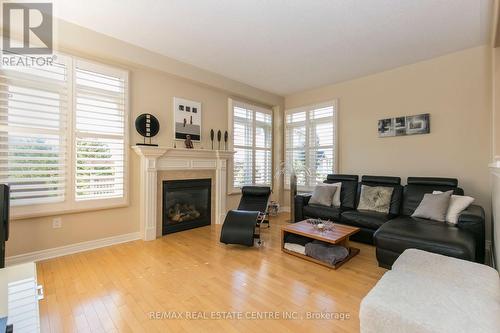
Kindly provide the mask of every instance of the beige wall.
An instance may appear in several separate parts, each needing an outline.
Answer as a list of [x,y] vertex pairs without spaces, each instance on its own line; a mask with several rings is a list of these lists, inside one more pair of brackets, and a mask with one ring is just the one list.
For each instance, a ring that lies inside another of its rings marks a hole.
[[[335,99],[339,99],[339,171],[343,173],[400,176],[405,180],[409,176],[423,176],[456,177],[467,194],[472,196],[490,213],[491,202],[488,164],[491,156],[491,52],[489,47],[477,47],[437,58],[339,84],[324,87],[291,95],[285,97],[285,107],[290,108]],[[383,118],[421,113],[431,113],[431,133],[426,135],[386,138],[377,138],[377,121]],[[488,240],[490,235],[488,219]]]
[[[130,70],[130,110],[131,130],[130,143],[140,142],[141,138],[132,126],[137,115],[147,112],[157,116],[161,125],[160,133],[153,141],[161,145],[173,147],[173,97],[177,96],[202,102],[202,118],[203,142],[196,144],[196,148],[203,147],[207,150],[210,146],[209,134],[210,128],[227,130],[228,98],[239,98],[270,106],[278,105],[282,107],[285,100],[281,97],[176,61],[97,33],[59,20],[57,45],[58,49],[66,53],[106,63]],[[130,207],[74,214],[62,215],[62,229],[52,229],[52,216],[12,221],[10,238],[6,245],[7,256],[11,256],[65,245],[139,231],[139,181],[138,176],[139,168],[138,157],[130,149]],[[235,207],[239,200],[238,196],[228,196],[229,209]],[[183,145],[182,141],[177,141],[178,148]]]
[[493,157],[497,156],[500,160],[500,47],[492,49],[493,79],[493,117],[493,136],[492,145]]
[[500,160],[500,47],[492,48],[493,80],[493,107],[492,122],[493,134],[492,138],[493,152],[493,157],[492,161],[496,161],[496,168],[491,168],[492,172],[493,187],[492,192],[492,238],[494,257],[496,261],[496,267],[500,267],[500,186],[500,180],[498,164]]

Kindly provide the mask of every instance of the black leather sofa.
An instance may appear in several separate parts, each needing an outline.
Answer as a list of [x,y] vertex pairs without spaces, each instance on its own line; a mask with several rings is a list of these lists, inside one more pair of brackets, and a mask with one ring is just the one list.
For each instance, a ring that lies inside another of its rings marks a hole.
[[[484,263],[485,239],[485,217],[483,207],[472,205],[460,215],[457,225],[453,225],[441,222],[411,217],[426,193],[431,193],[435,190],[445,191],[453,190],[455,195],[464,195],[463,190],[458,187],[458,180],[449,178],[409,177],[406,186],[401,186],[399,177],[363,176],[359,184],[357,175],[328,175],[326,183],[342,182],[341,193],[341,207],[337,208],[314,205],[308,205],[311,194],[300,194],[295,197],[295,222],[310,218],[316,218],[329,219],[344,224],[360,227],[360,232],[352,236],[352,240],[376,245],[376,255],[380,266],[390,268],[392,264],[405,249],[415,248],[472,261]],[[394,187],[389,214],[355,210],[359,201],[360,189],[363,184],[370,186],[389,186]]]

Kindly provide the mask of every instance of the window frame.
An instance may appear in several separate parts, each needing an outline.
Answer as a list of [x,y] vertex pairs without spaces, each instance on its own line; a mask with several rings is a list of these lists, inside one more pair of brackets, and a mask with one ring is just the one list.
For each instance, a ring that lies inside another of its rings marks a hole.
[[[122,207],[129,206],[129,154],[130,146],[129,142],[130,130],[129,126],[130,116],[130,74],[129,70],[112,65],[62,53],[54,52],[55,57],[65,59],[68,73],[67,114],[67,130],[66,134],[67,146],[68,151],[66,155],[66,176],[65,197],[64,201],[56,203],[23,205],[17,206],[11,206],[10,212],[10,216],[13,220],[57,215]],[[117,75],[123,78],[124,82],[124,122],[123,147],[124,151],[123,160],[124,169],[123,174],[123,197],[118,197],[80,200],[76,201],[76,102],[76,64],[79,62],[84,63],[90,68],[95,68],[98,72],[111,75]]]
[[[290,176],[289,171],[291,170],[289,166],[288,155],[289,150],[287,137],[289,128],[287,120],[288,115],[296,113],[305,112],[306,116],[305,121],[295,123],[293,127],[297,127],[304,126],[306,130],[305,137],[305,159],[306,163],[310,163],[310,157],[309,152],[311,147],[309,143],[310,141],[310,127],[311,129],[310,113],[315,110],[327,107],[333,107],[333,115],[332,119],[333,125],[333,147],[332,145],[334,162],[333,160],[331,173],[338,173],[339,167],[339,143],[338,114],[339,114],[338,99],[327,101],[289,109],[284,111],[284,159],[285,163],[284,182],[284,190],[290,190],[290,184],[286,178]],[[301,192],[308,192],[313,190],[316,184],[308,183],[310,184],[302,185],[297,185],[297,190]],[[310,176],[309,180],[315,178]],[[308,165],[307,168],[311,169]],[[322,123],[320,121],[316,123]]]
[[[230,133],[230,150],[235,152],[234,137],[234,107],[239,106],[246,109],[251,109],[253,112],[252,123],[253,121],[253,131],[252,144],[251,148],[253,157],[252,162],[254,166],[255,166],[255,159],[256,151],[270,151],[271,156],[270,159],[271,163],[270,172],[270,184],[247,184],[250,185],[270,186],[272,191],[274,184],[274,178],[273,174],[274,166],[274,141],[275,143],[274,123],[275,119],[272,107],[267,108],[253,104],[240,101],[229,98],[228,101],[228,126]],[[266,148],[256,147],[256,120],[255,113],[258,112],[265,113],[271,116],[270,132],[271,134],[271,145],[269,149]],[[229,168],[228,177],[229,178],[228,185],[228,195],[237,194],[241,194],[241,187],[234,187],[234,154]],[[255,167],[253,168],[254,171],[252,175],[253,180],[255,180]]]

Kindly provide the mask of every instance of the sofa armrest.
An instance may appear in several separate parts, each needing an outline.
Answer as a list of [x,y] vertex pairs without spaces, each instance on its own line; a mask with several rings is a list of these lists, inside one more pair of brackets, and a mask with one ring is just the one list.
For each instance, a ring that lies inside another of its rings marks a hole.
[[474,235],[476,243],[476,261],[484,264],[485,254],[485,213],[484,209],[480,206],[476,205],[471,205],[459,215],[457,226],[459,228],[467,231]]
[[306,193],[304,194],[297,194],[294,199],[294,222],[298,222],[304,220],[304,216],[303,211],[304,206],[308,205],[308,203],[312,195],[311,193]]

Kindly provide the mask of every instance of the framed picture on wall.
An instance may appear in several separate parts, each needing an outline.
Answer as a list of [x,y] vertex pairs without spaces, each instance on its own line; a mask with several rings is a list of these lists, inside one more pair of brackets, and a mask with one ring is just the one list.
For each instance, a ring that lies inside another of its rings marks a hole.
[[201,141],[201,103],[181,98],[174,97],[173,108],[174,106],[174,138],[177,140],[184,140],[188,134],[192,141]]
[[388,119],[383,119],[378,121],[378,131],[379,137],[389,137],[394,136],[394,125],[393,118],[386,118]]
[[396,117],[395,120],[394,124],[395,130],[395,136],[399,136],[406,135],[406,117],[402,116],[404,117]]
[[411,135],[420,134],[426,134],[430,133],[430,114],[423,114],[408,116],[401,116],[399,117],[382,119],[378,121],[378,133],[379,137],[390,137]]
[[430,133],[430,127],[429,114],[419,114],[421,115],[408,116],[407,119],[407,129],[406,134],[408,135],[419,134],[425,134]]

